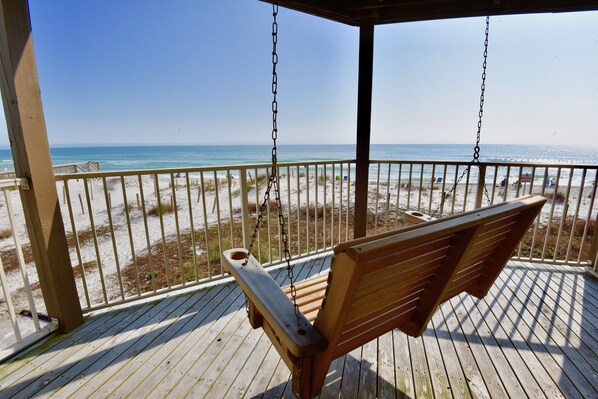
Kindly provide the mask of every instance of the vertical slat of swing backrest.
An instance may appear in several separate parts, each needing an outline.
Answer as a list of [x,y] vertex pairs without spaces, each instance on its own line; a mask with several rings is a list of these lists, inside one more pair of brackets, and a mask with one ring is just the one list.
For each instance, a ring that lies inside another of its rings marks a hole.
[[518,213],[517,222],[513,224],[513,227],[500,246],[488,258],[484,266],[484,272],[476,279],[474,284],[463,290],[474,296],[480,298],[484,297],[500,273],[503,267],[511,256],[520,239],[529,228],[533,222],[536,215],[541,209],[546,201],[540,201],[522,210]]
[[337,247],[338,253],[355,264],[351,267],[333,268],[329,292],[333,292],[337,279],[343,279],[345,270],[351,270],[354,287],[344,300],[351,306],[336,304],[332,308],[343,312],[343,316],[331,315],[328,306],[335,301],[328,294],[323,309],[316,320],[316,326],[327,317],[331,317],[344,326],[334,330],[336,335],[328,338],[335,356],[343,354],[396,327],[413,336],[421,334],[439,303],[465,290],[475,295],[489,288],[544,202],[535,200],[529,206],[507,205],[510,209],[500,210],[490,210],[485,214],[474,213],[467,215],[458,225],[448,228],[452,222],[440,222],[426,233],[419,236],[413,229],[414,238],[398,237],[391,239],[386,243],[379,241],[362,248],[358,243]]
[[454,238],[452,234],[441,236],[419,245],[409,246],[404,250],[394,251],[391,247],[391,252],[384,256],[377,256],[371,261],[365,261],[359,264],[358,268],[362,274],[359,285],[355,294],[335,351],[337,355],[344,353],[357,347],[377,336],[410,320],[425,288],[432,280],[441,268]]
[[451,248],[438,271],[423,292],[418,304],[411,322],[406,324],[401,330],[412,336],[419,336],[425,329],[435,310],[442,301],[443,296],[448,287],[449,283],[453,278],[457,272],[459,264],[473,243],[472,238],[478,233],[482,226],[478,225],[473,225],[475,226],[459,231],[455,236],[451,243]]
[[472,244],[466,254],[464,254],[463,259],[451,282],[447,286],[442,298],[443,301],[447,300],[474,285],[486,271],[485,268],[488,260],[495,256],[495,253],[500,250],[519,222],[519,213],[513,213],[487,223],[482,226],[475,237],[472,240]]
[[334,350],[337,344],[355,292],[359,283],[359,278],[358,271],[354,262],[346,252],[342,252],[336,255],[331,267],[328,278],[328,285],[325,298],[321,308],[314,322],[314,326],[326,339],[328,343],[328,349],[320,353],[314,358],[313,365],[312,376],[322,381],[312,381],[314,386],[319,386],[323,383],[324,377],[327,373],[331,362],[336,356]]

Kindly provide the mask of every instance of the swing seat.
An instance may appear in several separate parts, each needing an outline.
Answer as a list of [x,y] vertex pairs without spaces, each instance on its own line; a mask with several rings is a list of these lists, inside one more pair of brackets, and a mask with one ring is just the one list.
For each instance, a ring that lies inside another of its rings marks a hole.
[[233,275],[248,299],[250,324],[255,328],[262,327],[292,373],[292,391],[299,398],[310,398],[319,394],[333,360],[395,328],[413,337],[421,335],[439,304],[465,291],[478,298],[484,297],[547,200],[539,196],[526,196],[503,203],[461,214],[339,244],[334,249],[335,258],[328,273],[310,278],[296,284],[296,301],[300,311],[300,323],[304,333],[299,333],[289,287],[280,288],[254,257],[243,267],[246,249],[231,249],[222,254],[224,269]]

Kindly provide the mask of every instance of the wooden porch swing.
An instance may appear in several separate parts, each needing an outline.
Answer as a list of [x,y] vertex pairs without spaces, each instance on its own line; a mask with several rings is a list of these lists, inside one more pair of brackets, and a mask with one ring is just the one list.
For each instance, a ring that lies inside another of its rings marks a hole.
[[[262,328],[292,373],[292,391],[298,398],[312,398],[320,393],[331,363],[335,359],[395,328],[413,337],[421,335],[440,304],[464,292],[481,299],[485,296],[546,201],[541,196],[527,196],[472,211],[342,243],[334,248],[334,260],[328,273],[295,283],[292,268],[278,181],[277,154],[277,80],[276,67],[278,59],[276,51],[278,5],[273,3],[273,77],[272,82],[273,142],[271,174],[249,249],[238,248],[223,252],[221,257],[224,270],[233,276],[246,295],[249,320],[253,328]],[[290,285],[280,288],[253,256],[251,250],[269,200],[272,187],[275,193],[282,240]],[[483,75],[477,138],[472,165],[479,166],[480,134],[483,109],[489,19],[487,19]],[[465,171],[450,192],[454,192]],[[484,186],[488,204],[490,199]]]
[[463,292],[483,299],[547,199],[537,196],[529,196],[453,216],[339,244],[334,249],[335,258],[328,275],[317,276],[295,284],[296,297],[302,334],[297,330],[295,309],[291,296],[291,287],[279,287],[252,255],[245,267],[246,249],[231,249],[222,254],[223,265],[228,272],[233,275],[247,297],[249,308],[249,319],[253,328],[262,328],[292,373],[292,391],[299,398],[315,397],[320,391],[331,363],[335,359],[395,328],[413,337],[421,335],[439,304]]

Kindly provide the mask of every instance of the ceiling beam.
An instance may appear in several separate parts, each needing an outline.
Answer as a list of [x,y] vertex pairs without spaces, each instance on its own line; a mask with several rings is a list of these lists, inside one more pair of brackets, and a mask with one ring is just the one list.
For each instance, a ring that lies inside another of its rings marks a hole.
[[[539,13],[553,13],[598,10],[598,0],[487,0],[481,1],[461,0],[318,0],[278,0],[278,4],[283,7],[310,14],[350,25],[358,26],[364,21],[373,21],[377,24],[383,24],[441,19],[495,15],[505,15]],[[270,3],[274,0],[260,0]]]

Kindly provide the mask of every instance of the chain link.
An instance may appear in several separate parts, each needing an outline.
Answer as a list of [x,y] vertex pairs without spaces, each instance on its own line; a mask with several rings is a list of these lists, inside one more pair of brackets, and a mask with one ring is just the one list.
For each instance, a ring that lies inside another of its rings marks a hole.
[[[481,168],[479,159],[480,157],[480,147],[483,110],[485,97],[485,87],[488,49],[489,27],[490,17],[486,16],[486,22],[483,61],[483,67],[482,78],[478,117],[476,143],[474,147],[473,158],[471,162],[460,175],[451,189],[448,193],[443,193],[442,199],[432,215],[433,216],[437,214],[439,210],[443,205],[446,199],[451,197],[455,192],[458,185],[473,165],[477,166],[480,174],[481,172]],[[488,205],[491,205],[491,199],[484,179],[483,186],[484,192]]]
[[277,100],[278,84],[277,66],[278,62],[277,46],[278,38],[278,25],[277,21],[278,9],[278,5],[275,0],[273,3],[272,42],[272,103],[271,107],[272,113],[272,131],[271,135],[273,143],[272,152],[272,166],[267,188],[262,201],[256,223],[243,266],[247,266],[252,249],[257,238],[264,214],[265,214],[270,201],[271,191],[273,187],[277,210],[277,215],[283,247],[284,258],[286,262],[287,276],[290,282],[290,292],[295,314],[297,326],[297,330],[300,335],[306,334],[301,324],[301,320],[299,308],[296,301],[297,290],[294,283],[295,279],[293,268],[290,263],[291,259],[291,254],[289,248],[289,242],[282,205],[278,175],[277,156],[278,123],[277,119],[278,115],[278,104]]

